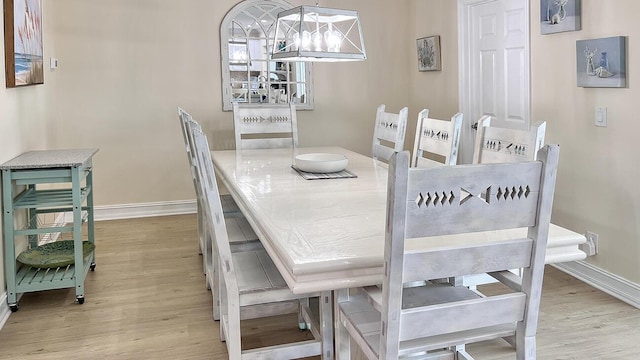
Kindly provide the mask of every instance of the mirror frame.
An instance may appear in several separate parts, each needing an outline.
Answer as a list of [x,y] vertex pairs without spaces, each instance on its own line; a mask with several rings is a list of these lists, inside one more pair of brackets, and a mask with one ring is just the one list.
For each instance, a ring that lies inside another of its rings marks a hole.
[[[264,10],[265,6],[274,8],[278,11],[275,14],[271,11],[273,18],[273,23],[267,25],[263,20],[268,20],[272,17],[266,17],[262,19],[267,29],[275,26],[275,22],[278,12],[291,9],[292,5],[283,0],[244,0],[239,3],[229,10],[223,19],[220,28],[221,62],[222,86],[222,99],[223,111],[231,111],[232,107],[233,93],[231,71],[231,65],[229,57],[229,46],[232,41],[230,31],[232,23],[241,15],[251,10],[254,14],[261,11],[265,14],[269,13]],[[271,60],[269,52],[270,52],[272,39],[267,37],[266,52],[266,57],[267,67],[271,63],[277,63],[286,68],[287,70],[294,66],[299,67],[304,65],[304,72],[305,80],[301,83],[305,83],[304,103],[296,103],[296,110],[312,110],[314,106],[312,67],[312,63],[308,62],[282,61]],[[258,83],[259,88],[266,88],[271,89],[271,79],[261,79]],[[241,102],[245,105],[258,107],[274,105],[268,102],[261,102],[251,103]],[[246,80],[249,84],[246,91],[250,97],[251,78]],[[268,90],[266,96],[268,100],[271,96]]]

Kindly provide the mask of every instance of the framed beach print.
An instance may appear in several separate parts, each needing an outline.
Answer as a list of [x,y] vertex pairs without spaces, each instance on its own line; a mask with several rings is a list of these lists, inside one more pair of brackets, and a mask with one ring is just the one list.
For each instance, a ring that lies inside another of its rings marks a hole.
[[42,33],[42,13],[41,0],[4,0],[4,34],[6,86],[10,88],[29,85],[43,84],[44,80],[43,48]]
[[431,36],[417,39],[417,45],[418,65],[419,71],[432,71],[441,70],[441,62],[440,39],[440,35]]
[[581,29],[581,15],[580,0],[540,0],[541,30],[541,34],[547,34],[570,31],[576,31]]
[[577,40],[576,45],[577,87],[600,87],[604,88],[611,87],[615,88],[626,87],[626,37],[621,36],[603,38],[586,40]]

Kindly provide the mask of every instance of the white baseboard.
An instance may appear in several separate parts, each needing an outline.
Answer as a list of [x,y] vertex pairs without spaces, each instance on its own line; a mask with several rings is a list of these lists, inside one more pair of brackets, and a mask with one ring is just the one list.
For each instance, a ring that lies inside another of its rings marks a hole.
[[4,292],[0,295],[0,330],[1,330],[8,319],[10,314],[10,310],[7,303],[7,294],[8,293]]
[[553,264],[553,266],[570,275],[614,297],[639,309],[640,309],[640,285],[606,271],[583,260],[569,262]]
[[[94,217],[95,221],[124,219],[149,217],[175,215],[197,213],[196,200],[182,200],[180,201],[174,201],[147,203],[110,205],[104,206],[96,206],[94,209]],[[70,223],[72,219],[71,213],[65,213],[65,222]]]
[[197,213],[197,208],[195,199],[193,200],[172,201],[151,203],[131,204],[127,204],[104,206],[96,206],[94,210],[94,217],[96,221],[105,220],[111,220],[133,218],[175,215]]

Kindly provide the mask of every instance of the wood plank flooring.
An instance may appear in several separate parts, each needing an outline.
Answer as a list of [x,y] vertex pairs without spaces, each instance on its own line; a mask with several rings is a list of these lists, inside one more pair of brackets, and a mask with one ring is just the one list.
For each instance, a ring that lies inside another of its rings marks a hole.
[[[197,252],[195,215],[183,215],[129,220],[105,221],[96,223],[97,269],[86,280],[85,303],[77,306],[73,288],[24,294],[20,302],[20,310],[12,314],[0,334],[0,360],[87,359],[227,359],[225,345],[219,341],[218,323],[212,320],[210,292],[205,288],[201,257]],[[640,355],[640,311],[580,282],[548,266],[545,281],[538,335],[538,359],[638,359]],[[305,334],[298,331],[295,316],[266,320],[254,320],[243,323],[243,330],[247,335],[245,347],[261,346],[295,338],[304,338]],[[468,346],[469,352],[479,360],[515,359],[513,351],[500,340]]]

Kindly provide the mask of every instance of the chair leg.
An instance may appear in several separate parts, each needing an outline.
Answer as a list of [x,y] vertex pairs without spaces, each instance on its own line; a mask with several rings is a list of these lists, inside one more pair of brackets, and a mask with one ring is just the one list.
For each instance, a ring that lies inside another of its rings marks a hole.
[[202,238],[203,232],[204,222],[202,218],[203,214],[201,207],[200,201],[197,201],[197,232],[199,244],[199,255],[200,253],[201,255],[204,250],[202,247],[203,243]]
[[[213,261],[213,266],[212,264],[213,269],[212,273],[213,281],[212,295],[213,313],[213,317],[214,321],[220,321],[221,293],[222,289],[221,284],[222,283],[220,274],[221,274],[220,270],[218,266],[218,261]],[[214,255],[214,260],[217,260],[216,255]]]
[[309,301],[309,298],[299,299],[298,323],[300,331],[301,330],[306,330],[304,329],[310,330],[311,326],[312,325],[308,324],[304,317],[305,308],[309,308]]
[[[214,290],[217,292],[217,296],[214,300],[214,317],[217,316],[219,320],[220,326],[220,340],[224,342],[227,340],[226,327],[225,321],[229,321],[228,317],[226,316],[229,312],[229,308],[223,298],[226,294],[226,290],[224,287],[224,279],[218,275],[217,277],[218,281],[217,285]],[[219,275],[220,273],[220,269],[217,269]]]
[[473,357],[464,350],[464,345],[461,350],[456,350],[455,356],[455,360],[474,360]]
[[[223,333],[221,330],[221,337],[224,336],[226,341],[227,350],[229,355],[229,360],[242,360],[241,337],[241,320],[239,303],[237,298],[230,303],[226,302],[227,298],[226,289],[222,283],[221,301],[220,314],[221,318],[220,323],[227,330]],[[221,283],[225,280],[221,279]]]
[[536,360],[536,339],[535,335],[531,336],[525,336],[521,333],[516,332],[516,360]]
[[320,322],[322,341],[322,354],[321,359],[326,360],[333,359],[334,357],[333,315],[333,308],[332,295],[331,291],[326,291],[321,293],[319,301],[319,308]]

